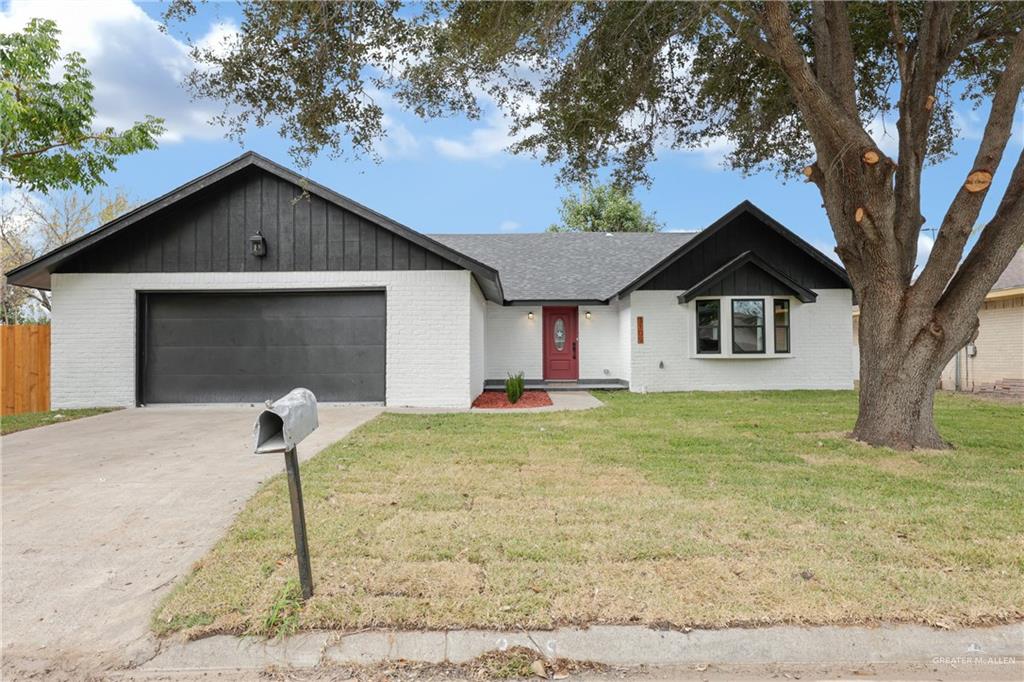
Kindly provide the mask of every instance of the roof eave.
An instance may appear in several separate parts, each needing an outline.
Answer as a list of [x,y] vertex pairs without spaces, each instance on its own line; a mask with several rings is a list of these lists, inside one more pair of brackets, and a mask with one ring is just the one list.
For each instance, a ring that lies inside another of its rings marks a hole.
[[848,275],[844,269],[804,240],[770,216],[748,200],[744,200],[694,237],[687,241],[658,263],[618,292],[616,296],[623,296],[642,286],[686,253],[695,248],[743,213],[748,213],[760,220],[820,263],[839,277],[848,287],[852,288]]
[[247,151],[238,157],[119,217],[6,273],[7,284],[46,290],[50,289],[50,277],[59,266],[82,251],[151,215],[191,196],[217,182],[250,166],[254,166],[311,191],[324,199],[342,207],[472,272],[489,300],[502,303],[504,297],[499,275],[497,270],[420,233],[334,191],[251,151]]
[[760,269],[794,294],[802,303],[814,303],[818,295],[813,291],[801,285],[773,267],[752,251],[746,251],[719,268],[678,296],[678,302],[687,303],[701,295],[710,287],[717,283],[723,278],[746,264],[750,264]]

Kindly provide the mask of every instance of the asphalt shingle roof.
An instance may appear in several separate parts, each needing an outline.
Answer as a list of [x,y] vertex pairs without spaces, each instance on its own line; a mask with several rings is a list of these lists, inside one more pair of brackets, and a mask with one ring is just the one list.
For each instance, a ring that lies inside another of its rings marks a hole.
[[499,271],[499,275],[506,300],[604,300],[612,297],[698,233],[661,232],[657,233],[553,233],[428,235],[443,244]]
[[1018,250],[1004,271],[993,286],[992,291],[1024,287],[1024,248]]

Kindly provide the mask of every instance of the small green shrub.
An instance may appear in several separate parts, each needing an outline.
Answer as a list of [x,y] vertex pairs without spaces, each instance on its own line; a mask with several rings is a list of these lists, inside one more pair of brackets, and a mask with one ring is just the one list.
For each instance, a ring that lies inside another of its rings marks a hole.
[[505,384],[505,390],[507,398],[510,403],[515,404],[521,397],[524,391],[524,376],[523,372],[519,372],[514,375],[509,374]]

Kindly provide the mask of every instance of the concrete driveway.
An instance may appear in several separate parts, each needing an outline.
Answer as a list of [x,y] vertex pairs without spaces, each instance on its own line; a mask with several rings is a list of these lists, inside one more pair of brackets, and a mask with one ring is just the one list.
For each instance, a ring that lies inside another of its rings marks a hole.
[[[258,407],[201,406],[129,409],[2,437],[2,609],[4,672],[14,676],[42,665],[81,670],[81,666],[130,664],[149,658],[156,649],[147,627],[155,604],[221,536],[262,480],[284,469],[280,455],[252,455],[251,430]],[[300,446],[300,457],[306,459],[383,411],[377,406],[326,406],[320,408],[320,428]]]

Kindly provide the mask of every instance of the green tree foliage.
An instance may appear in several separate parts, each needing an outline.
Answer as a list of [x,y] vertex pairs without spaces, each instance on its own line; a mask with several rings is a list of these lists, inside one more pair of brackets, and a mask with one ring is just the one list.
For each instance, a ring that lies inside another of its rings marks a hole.
[[[114,169],[118,158],[158,146],[156,139],[164,130],[162,119],[147,116],[146,120],[119,132],[112,128],[94,129],[93,85],[83,57],[75,51],[61,57],[58,30],[53,21],[33,19],[22,32],[0,34],[0,179],[24,190],[38,192],[79,188],[88,191],[103,183],[102,174]],[[61,74],[55,81],[50,81],[53,73]]]
[[654,232],[661,228],[653,213],[646,213],[630,191],[610,184],[605,185],[587,185],[582,188],[580,196],[570,195],[563,198],[559,211],[561,222],[547,228],[552,232]]
[[[396,0],[367,3],[282,3],[254,0],[242,3],[241,33],[228,44],[195,51],[202,65],[190,81],[196,93],[224,100],[226,120],[261,125],[277,120],[301,163],[320,151],[367,150],[386,133],[375,92],[386,89],[416,114],[427,117],[459,113],[479,117],[485,96],[510,116],[518,140],[511,149],[561,165],[563,180],[588,183],[600,169],[610,168],[621,186],[647,181],[647,164],[665,149],[729,143],[728,163],[744,172],[771,168],[791,178],[801,170],[818,189],[861,309],[861,408],[853,436],[867,442],[904,448],[945,446],[932,421],[933,393],[944,365],[977,331],[977,312],[986,294],[1024,239],[1024,155],[1015,160],[997,209],[964,259],[964,251],[1006,149],[1024,79],[1024,3],[1002,2],[516,2],[485,3],[450,0],[406,5]],[[950,154],[955,136],[954,104],[959,98],[988,112],[974,158],[972,180],[950,195],[928,262],[916,273],[923,167]],[[888,158],[869,131],[886,114],[894,119],[899,153]],[[176,0],[167,16],[180,19],[196,9],[192,0]]]

